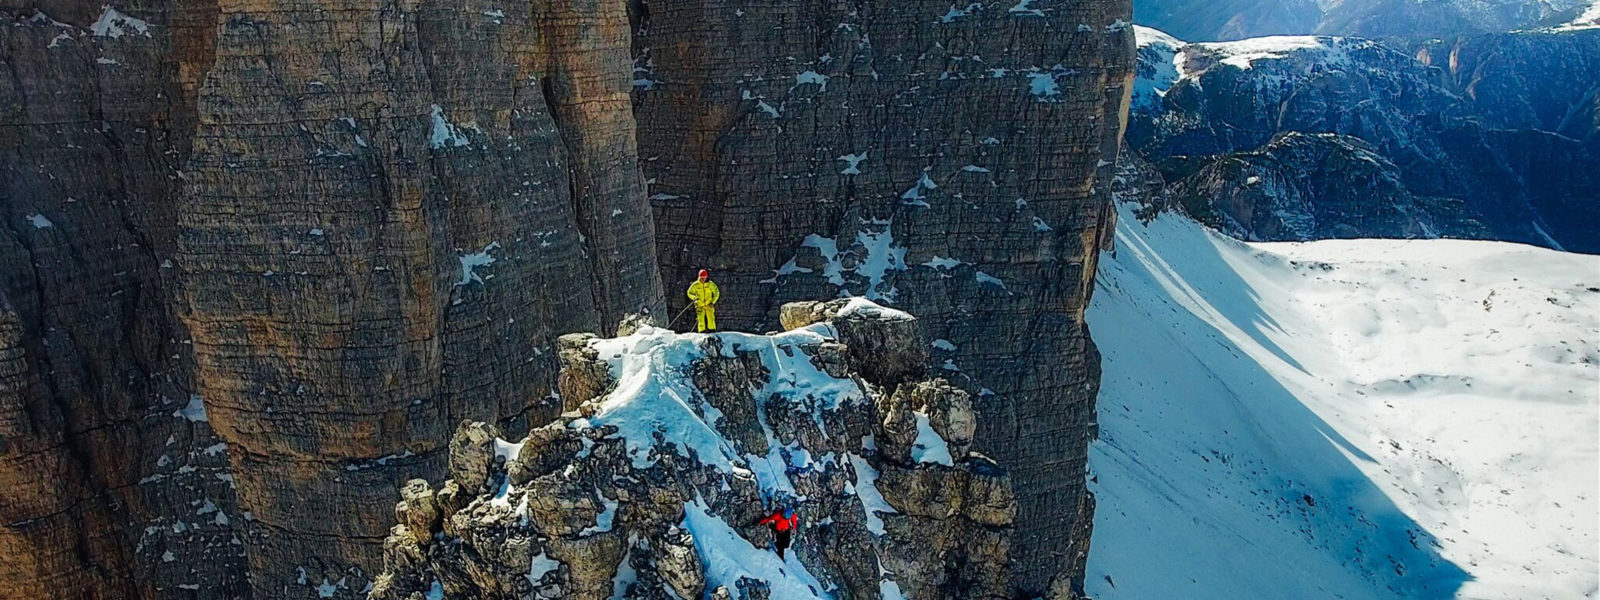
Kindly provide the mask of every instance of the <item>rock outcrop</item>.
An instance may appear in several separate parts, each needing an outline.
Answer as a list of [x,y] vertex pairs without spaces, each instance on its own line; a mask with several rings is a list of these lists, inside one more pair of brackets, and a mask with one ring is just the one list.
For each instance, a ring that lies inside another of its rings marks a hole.
[[[601,371],[616,374],[601,393],[577,400],[577,409],[509,444],[490,424],[463,422],[450,447],[450,479],[437,486],[416,479],[403,487],[385,552],[385,570],[372,589],[373,600],[557,598],[1002,598],[1011,597],[1007,562],[1017,505],[1006,470],[969,449],[976,423],[969,395],[940,378],[928,378],[918,358],[926,347],[911,316],[858,300],[792,308],[824,314],[825,320],[805,319],[789,332],[767,336],[676,334],[651,327],[617,340],[573,335],[570,342],[595,351],[563,354],[563,373],[576,380]],[[787,562],[769,551],[770,531],[754,523],[775,505],[797,505],[801,526]]]
[[1445,237],[1472,238],[1490,235],[1466,208],[1446,198],[1415,197],[1402,182],[1400,169],[1358,138],[1333,134],[1288,133],[1281,134],[1257,151],[1225,155],[1185,175],[1185,161],[1171,160],[1166,166],[1176,178],[1168,193],[1190,216],[1233,237],[1251,241],[1305,241],[1322,239],[1371,237],[1402,238]]
[[[642,3],[636,31],[636,107],[643,164],[658,221],[658,252],[664,280],[686,285],[697,268],[709,267],[723,289],[718,322],[732,329],[762,331],[776,326],[784,302],[850,294],[883,301],[918,315],[929,338],[943,341],[933,356],[955,382],[975,393],[981,420],[974,445],[1012,471],[1022,513],[1014,561],[1019,589],[1041,595],[1059,573],[1066,583],[1080,578],[1093,504],[1084,486],[1086,449],[1092,431],[1098,360],[1082,320],[1102,239],[1110,238],[1109,179],[1118,147],[1132,70],[1131,2],[1124,0],[1038,0],[994,5],[918,0],[883,6],[810,2],[794,5],[712,2]],[[686,301],[676,289],[667,295],[675,311]]]

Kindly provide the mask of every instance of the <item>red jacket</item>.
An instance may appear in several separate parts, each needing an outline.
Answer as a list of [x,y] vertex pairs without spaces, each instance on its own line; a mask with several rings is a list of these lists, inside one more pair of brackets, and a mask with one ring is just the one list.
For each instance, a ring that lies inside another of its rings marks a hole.
[[776,512],[758,522],[758,525],[771,524],[776,531],[786,531],[798,527],[798,516],[786,516],[781,512]]

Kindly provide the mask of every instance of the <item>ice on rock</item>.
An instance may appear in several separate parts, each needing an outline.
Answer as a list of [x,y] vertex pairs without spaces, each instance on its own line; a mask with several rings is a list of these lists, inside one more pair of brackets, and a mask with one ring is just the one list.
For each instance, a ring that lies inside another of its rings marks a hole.
[[795,78],[795,86],[807,84],[817,84],[825,91],[829,77],[813,70],[809,70],[798,74]]
[[1036,0],[1021,0],[1007,11],[1013,16],[1034,17],[1045,17],[1044,11],[1040,9],[1031,7]]
[[469,141],[460,128],[448,121],[443,110],[438,104],[431,106],[430,118],[432,125],[430,139],[430,147],[436,149],[448,147],[460,147],[469,145]]
[[460,256],[461,276],[455,285],[462,286],[472,283],[482,283],[493,275],[484,276],[477,274],[476,269],[487,267],[496,262],[496,258],[490,252],[500,248],[499,242],[492,242],[481,251]]
[[538,586],[540,581],[549,573],[554,572],[560,567],[561,563],[551,558],[543,551],[531,558],[529,570],[526,577],[531,584]]
[[[704,357],[700,334],[682,334],[646,326],[631,336],[593,341],[593,347],[609,366],[616,388],[602,400],[593,416],[573,422],[573,427],[594,428],[612,426],[625,441],[636,467],[645,468],[653,464],[650,454],[658,450],[655,433],[660,432],[667,450],[694,457],[727,473],[763,468],[741,455],[715,427],[715,413],[710,413],[690,380],[681,376],[697,360]],[[827,324],[820,324],[767,337],[735,333],[718,333],[726,347],[737,346],[758,353],[770,372],[790,374],[788,378],[775,378],[758,397],[804,394],[828,406],[863,397],[860,389],[853,380],[836,378],[816,369],[801,351],[794,349],[806,342],[818,343],[831,337]],[[784,461],[774,440],[769,450],[778,462],[777,473],[782,474]],[[790,346],[790,352],[778,346]]]
[[94,36],[101,37],[119,38],[125,35],[141,35],[150,38],[150,24],[143,20],[129,16],[107,5],[102,15],[88,27]]
[[912,459],[920,463],[929,463],[950,466],[954,464],[947,443],[932,429],[929,416],[921,412],[916,412],[917,435],[912,447]]
[[697,552],[705,569],[707,587],[725,586],[730,590],[738,590],[737,582],[744,577],[765,581],[770,585],[772,598],[800,600],[808,598],[826,598],[823,585],[797,560],[782,561],[775,554],[755,547],[724,521],[712,513],[702,500],[698,499],[684,505],[684,521],[681,525],[692,533]]
[[863,458],[854,454],[849,454],[848,458],[856,474],[856,480],[852,485],[854,494],[858,497],[865,512],[868,531],[876,535],[885,534],[884,524],[880,514],[894,514],[898,512],[887,502],[877,488],[875,483],[880,474]]
[[202,397],[198,395],[191,395],[189,401],[185,407],[173,413],[173,416],[183,418],[193,422],[206,422],[209,420]]
[[839,174],[852,175],[862,174],[859,167],[862,162],[867,159],[868,153],[864,151],[859,153],[840,156],[837,160],[846,162],[846,167]]

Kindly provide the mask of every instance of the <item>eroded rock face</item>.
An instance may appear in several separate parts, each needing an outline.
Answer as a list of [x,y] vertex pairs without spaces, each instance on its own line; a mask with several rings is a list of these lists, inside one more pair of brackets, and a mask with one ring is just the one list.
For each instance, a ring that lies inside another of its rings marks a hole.
[[[946,341],[931,359],[972,393],[983,417],[974,444],[1011,470],[1022,514],[1014,562],[1022,591],[1043,594],[1051,577],[1079,578],[1089,533],[1084,466],[1096,387],[1096,356],[1080,317],[1092,288],[1096,249],[1111,230],[1107,190],[1126,107],[1133,48],[1130,1],[1102,0],[976,4],[920,0],[873,6],[830,3],[646,2],[637,21],[635,104],[642,159],[658,220],[658,250],[664,280],[686,286],[697,268],[709,267],[723,292],[717,319],[726,328],[760,331],[776,327],[783,303],[850,294],[888,302],[919,315],[927,337]],[[686,301],[676,291],[667,295],[675,311]]]
[[0,63],[8,74],[0,88],[0,291],[0,491],[0,598],[237,598],[248,594],[227,449],[213,434],[194,386],[188,334],[172,312],[175,198],[194,120],[193,83],[209,64],[206,2],[156,1],[117,5],[82,2],[12,3],[0,8]]
[[627,97],[629,40],[623,4],[382,3],[357,0],[339,5],[272,1],[223,3],[214,64],[199,94],[199,124],[178,217],[183,317],[193,333],[202,391],[221,435],[228,441],[241,498],[262,531],[249,546],[253,585],[260,597],[287,597],[331,584],[341,596],[357,596],[379,559],[395,490],[410,478],[443,474],[451,424],[468,417],[520,428],[546,422],[561,409],[553,399],[557,334],[615,326],[626,313],[661,310],[660,285],[653,268],[649,208],[636,170]]
[[[373,599],[456,598],[802,598],[823,594],[872,599],[899,593],[912,598],[1010,598],[1010,550],[1017,505],[1006,470],[964,447],[973,431],[971,398],[942,379],[917,378],[881,387],[863,378],[858,354],[840,345],[839,320],[854,317],[858,328],[898,342],[882,346],[885,354],[919,351],[924,340],[892,334],[914,319],[895,310],[859,311],[774,336],[676,334],[650,328],[617,340],[589,340],[595,354],[566,353],[562,368],[594,371],[597,363],[622,374],[617,386],[514,445],[496,438],[492,426],[467,422],[458,429],[450,456],[453,478],[436,493],[422,480],[405,486],[385,552],[385,571],[374,584]],[[801,523],[791,558],[780,570],[767,527],[754,525],[772,505],[797,505]],[[892,430],[890,422],[911,421],[911,436]],[[466,490],[466,502],[443,500],[451,490]],[[483,457],[494,457],[485,475]]]
[[[4,346],[16,369],[0,399],[0,482],[51,482],[43,501],[0,514],[0,595],[79,598],[131,593],[152,598],[358,596],[379,560],[394,491],[411,479],[446,473],[450,424],[474,418],[520,434],[610,387],[605,371],[557,381],[558,334],[638,328],[666,316],[660,277],[711,263],[725,279],[727,327],[774,326],[783,300],[869,292],[934,317],[912,328],[943,340],[931,356],[985,415],[972,442],[1018,472],[1022,514],[1077,514],[1071,528],[1029,520],[1015,561],[1027,591],[1081,567],[1090,502],[1082,486],[1083,449],[1092,413],[1095,358],[1082,326],[1096,247],[1109,229],[1102,181],[1119,136],[1130,43],[1127,0],[1033,1],[1014,11],[922,2],[867,12],[826,4],[781,7],[689,4],[435,2],[141,0],[0,8],[0,58],[11,70],[0,91],[0,193],[0,303],[15,332]],[[856,369],[874,385],[893,386],[926,377],[928,345]],[[835,376],[871,339],[820,345],[814,357]],[[478,491],[443,486],[433,502],[445,511]]]

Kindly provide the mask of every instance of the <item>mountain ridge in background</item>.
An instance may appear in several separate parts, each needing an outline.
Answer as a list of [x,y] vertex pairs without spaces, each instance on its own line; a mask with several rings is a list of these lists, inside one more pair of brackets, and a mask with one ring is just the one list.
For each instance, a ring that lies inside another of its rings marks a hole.
[[1594,105],[1600,90],[1600,28],[1475,35],[1415,42],[1324,36],[1282,36],[1213,43],[1188,43],[1159,31],[1140,27],[1140,56],[1127,140],[1128,153],[1154,167],[1141,174],[1171,185],[1168,198],[1208,224],[1248,240],[1307,240],[1331,237],[1457,237],[1510,240],[1584,252],[1600,252],[1593,199],[1600,196]]
[[1193,41],[1231,41],[1275,35],[1319,35],[1422,38],[1489,33],[1501,33],[1514,30],[1562,26],[1571,23],[1593,23],[1596,4],[1588,0],[1141,0],[1135,4],[1135,22]]

